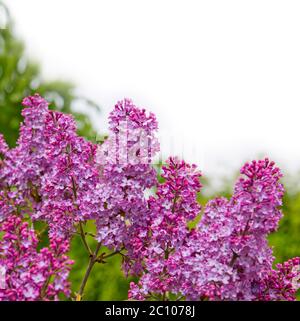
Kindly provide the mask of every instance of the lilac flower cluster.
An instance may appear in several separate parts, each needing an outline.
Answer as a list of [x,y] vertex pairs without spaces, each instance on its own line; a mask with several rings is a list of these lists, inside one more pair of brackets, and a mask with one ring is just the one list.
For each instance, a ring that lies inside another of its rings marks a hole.
[[[6,223],[12,218],[20,225],[29,217],[32,221],[43,220],[48,223],[50,243],[49,247],[36,252],[37,244],[33,231],[28,234],[32,240],[32,248],[30,252],[27,248],[28,259],[32,264],[24,263],[24,270],[28,269],[28,278],[31,278],[32,271],[36,270],[43,278],[33,286],[35,279],[23,281],[31,285],[31,299],[45,299],[49,297],[55,300],[59,291],[70,295],[67,279],[69,272],[69,262],[65,254],[68,249],[69,239],[77,222],[91,216],[93,208],[85,200],[85,192],[94,187],[92,177],[98,175],[91,156],[96,150],[95,146],[76,135],[76,128],[75,123],[71,116],[48,110],[48,103],[39,95],[23,99],[24,108],[22,114],[24,118],[16,148],[10,149],[1,141],[1,148],[2,156],[0,171],[1,184],[0,197],[0,226],[7,234],[6,242],[1,244],[3,252],[10,242],[14,247],[12,236],[15,232],[16,237],[22,237],[21,233],[26,230],[26,226],[13,232],[7,229]],[[19,253],[15,252],[10,255],[5,255],[2,266],[13,266],[25,256],[18,244]],[[18,275],[13,276],[17,283],[9,282],[12,292],[17,289],[18,282]],[[45,284],[45,294],[41,298],[41,286],[42,280]],[[57,278],[52,282],[47,281],[48,276],[57,274]],[[21,299],[27,296],[21,292],[12,298]],[[45,266],[40,265],[39,261],[45,262]],[[24,274],[22,269],[20,273],[22,279]],[[12,229],[16,224],[10,224]]]
[[[188,273],[187,283],[184,284],[184,293],[193,297],[206,297],[210,299],[235,300],[254,300],[256,296],[256,285],[272,268],[273,259],[272,251],[267,242],[267,234],[275,230],[282,214],[278,208],[281,204],[281,199],[283,195],[283,188],[279,180],[281,176],[279,169],[275,167],[273,162],[266,159],[258,162],[254,161],[250,164],[246,164],[240,171],[245,177],[240,178],[235,187],[234,194],[230,200],[220,199],[213,200],[208,203],[198,227],[197,240],[193,241],[194,247],[188,246],[187,251],[191,251],[188,255],[193,259],[185,258],[186,262],[191,270],[191,277]],[[195,282],[199,288],[194,293],[189,284],[192,279],[192,275],[196,278]],[[192,255],[198,252],[197,259]],[[195,273],[193,266],[197,266]],[[208,285],[209,291],[205,293]],[[197,272],[200,267],[201,273]]]
[[110,116],[110,133],[109,137],[103,144],[99,146],[97,153],[97,160],[100,166],[101,176],[101,182],[97,192],[100,196],[102,201],[102,205],[96,217],[97,231],[97,240],[112,249],[119,250],[125,247],[131,259],[126,261],[129,265],[125,263],[124,266],[129,271],[129,266],[132,259],[137,259],[134,265],[137,270],[140,268],[138,263],[141,253],[140,243],[137,240],[146,236],[148,223],[150,216],[145,195],[145,192],[156,184],[156,172],[151,165],[155,155],[159,150],[159,144],[155,135],[157,128],[157,122],[153,114],[148,114],[143,110],[138,109],[130,100],[126,99],[118,103]]
[[50,246],[37,251],[38,239],[33,229],[29,227],[28,222],[22,222],[21,218],[15,215],[11,215],[2,225],[0,231],[4,234],[0,242],[0,265],[5,272],[5,284],[4,288],[0,288],[0,301],[5,300],[13,301],[20,300],[24,301],[41,300],[58,300],[61,293],[69,297],[69,283],[67,279],[70,268],[73,263],[66,254],[69,249],[68,241],[57,238],[50,240]]
[[197,201],[197,194],[200,190],[201,186],[199,179],[201,175],[196,169],[195,165],[190,165],[176,158],[170,158],[167,162],[167,166],[162,167],[163,172],[162,176],[165,180],[165,182],[157,186],[156,197],[151,197],[148,202],[151,215],[151,221],[149,231],[150,239],[142,254],[144,258],[144,271],[148,272],[143,274],[139,281],[139,287],[132,282],[128,297],[138,299],[144,298],[165,299],[168,292],[177,294],[180,290],[180,283],[175,272],[180,269],[180,263],[176,261],[177,256],[183,246],[190,233],[187,225],[189,221],[194,219],[200,213],[200,207]]
[[271,271],[266,278],[262,279],[258,285],[257,283],[258,299],[264,301],[281,301],[285,300],[287,301],[291,301],[295,300],[296,291],[300,286],[299,282],[300,280],[300,258],[294,258],[287,261],[282,264],[276,264],[276,270]]
[[[240,171],[245,177],[240,178],[235,187],[234,194],[230,200],[223,198],[218,198],[209,202],[206,206],[200,221],[196,228],[189,231],[185,224],[181,224],[182,229],[180,247],[172,247],[171,253],[166,253],[164,260],[153,253],[145,262],[145,271],[138,284],[131,284],[129,296],[136,299],[161,298],[171,297],[198,300],[266,300],[295,299],[295,293],[298,286],[293,280],[300,277],[299,264],[299,259],[295,258],[292,262],[298,270],[294,269],[292,273],[285,272],[279,265],[278,271],[272,269],[274,258],[266,238],[268,234],[276,229],[281,215],[279,208],[283,194],[283,187],[279,180],[281,176],[279,169],[275,167],[273,163],[267,159],[247,164]],[[175,208],[174,214],[179,218],[184,211]],[[158,234],[164,235],[164,228],[158,223],[159,229]],[[291,263],[284,263],[283,266],[291,269]],[[154,276],[156,271],[159,275],[155,281]],[[191,183],[190,188],[192,192],[193,185]],[[175,235],[172,240],[178,240]],[[287,275],[283,279],[281,275]]]
[[20,137],[15,148],[10,150],[6,153],[5,166],[2,172],[2,176],[8,187],[14,187],[15,193],[19,203],[28,211],[28,200],[31,208],[30,214],[34,220],[44,220],[48,222],[50,229],[50,234],[64,237],[74,231],[74,224],[91,218],[96,211],[93,200],[89,199],[89,191],[93,191],[99,176],[94,160],[96,146],[76,135],[75,121],[71,116],[48,110],[47,102],[41,96],[36,95],[24,99],[23,103],[25,107],[22,113],[24,120],[20,130]]
[[[197,197],[201,187],[200,179],[201,174],[196,167],[174,157],[169,158],[162,168],[162,183],[158,183],[156,170],[152,165],[155,156],[159,150],[159,143],[156,137],[158,126],[155,116],[137,107],[128,99],[118,102],[109,117],[109,137],[101,144],[94,144],[77,135],[75,121],[71,116],[48,109],[48,104],[40,95],[24,98],[22,115],[25,119],[20,128],[20,136],[15,148],[9,149],[0,134],[0,269],[6,271],[5,288],[0,290],[0,300],[57,300],[62,295],[71,296],[68,277],[72,262],[67,255],[71,238],[77,234],[81,237],[89,256],[89,265],[77,296],[80,300],[89,275],[95,263],[103,263],[106,258],[119,254],[123,257],[123,268],[126,275],[132,274],[139,278],[138,283],[131,283],[128,295],[130,299],[148,300],[294,300],[300,277],[300,258],[294,258],[273,269],[274,257],[266,239],[269,234],[277,229],[282,214],[280,208],[284,191],[280,179],[282,175],[274,163],[266,159],[245,164],[241,170],[241,177],[235,185],[233,196],[229,199],[219,198],[209,201],[202,212]],[[39,234],[33,227],[37,221],[43,221],[48,231],[49,245],[40,249]],[[87,235],[94,237],[98,243],[95,250],[91,250],[86,239]],[[96,234],[85,231],[88,220],[96,223]],[[114,252],[107,255],[99,252],[102,245]]]
[[36,219],[46,220],[49,224],[51,235],[57,235],[61,237],[67,236],[73,233],[75,229],[75,225],[88,219],[92,219],[97,210],[95,206],[95,200],[90,197],[90,195],[98,181],[99,175],[94,161],[94,157],[96,149],[94,145],[80,137],[76,133],[76,127],[73,118],[57,112],[50,112],[47,118],[45,133],[49,141],[47,145],[46,157],[51,163],[44,175],[41,181],[40,193],[42,196],[42,201],[40,209],[36,213],[34,217]]
[[[145,233],[147,204],[145,196],[146,190],[156,184],[156,172],[151,165],[152,160],[159,147],[155,134],[157,123],[153,114],[146,114],[145,110],[140,110],[128,99],[118,103],[110,117],[111,136],[103,145],[99,146],[87,141],[76,134],[76,124],[71,116],[49,110],[47,102],[38,95],[24,98],[22,114],[24,118],[16,148],[8,149],[3,139],[0,140],[1,146],[1,180],[3,187],[0,192],[0,200],[1,206],[0,217],[4,222],[12,216],[25,217],[29,214],[31,221],[45,221],[48,225],[50,239],[68,239],[78,232],[84,238],[83,225],[89,220],[95,220],[97,227],[96,239],[102,244],[116,251],[126,248],[129,257],[135,258],[134,264],[128,265],[138,267],[138,257],[136,249],[135,237]],[[112,150],[110,145],[114,138],[119,149],[113,154],[118,158],[113,160],[106,152]],[[91,254],[85,239],[85,245]]]

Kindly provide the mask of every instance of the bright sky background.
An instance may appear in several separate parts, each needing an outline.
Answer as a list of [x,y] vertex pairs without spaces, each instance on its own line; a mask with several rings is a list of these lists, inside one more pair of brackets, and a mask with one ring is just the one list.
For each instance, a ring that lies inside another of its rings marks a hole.
[[[79,93],[93,99],[101,106],[103,111],[98,119],[94,117],[96,125],[102,132],[106,130],[106,117],[116,101],[125,97],[131,97],[136,104],[147,108],[157,114],[161,135],[168,146],[168,136],[172,137],[173,154],[180,154],[184,145],[185,158],[197,162],[204,173],[216,176],[239,169],[243,161],[262,155],[269,155],[284,168],[292,172],[300,168],[299,128],[300,102],[300,1],[253,0],[247,1],[153,0],[149,1],[139,0],[84,0],[6,0],[15,21],[18,34],[26,41],[28,55],[42,63],[44,78],[58,78],[71,80],[77,84]],[[165,154],[170,153],[164,145]]]

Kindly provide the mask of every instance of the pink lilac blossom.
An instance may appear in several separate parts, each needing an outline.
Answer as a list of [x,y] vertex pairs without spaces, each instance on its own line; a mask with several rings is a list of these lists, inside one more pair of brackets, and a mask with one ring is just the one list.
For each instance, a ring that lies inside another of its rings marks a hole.
[[[215,293],[208,299],[237,300],[252,300],[256,299],[255,285],[260,279],[264,278],[271,269],[274,258],[266,238],[268,234],[276,229],[282,214],[278,207],[282,205],[283,187],[279,180],[282,175],[273,162],[267,159],[247,164],[241,170],[242,177],[237,181],[232,198],[228,201],[224,199],[217,199],[208,203],[198,227],[197,241],[194,242],[194,251],[191,243],[187,250],[192,252],[188,255],[193,259],[183,258],[193,272],[192,265],[196,265],[198,270],[201,265],[201,270],[195,280],[199,289],[194,293],[188,285],[191,279],[188,273],[187,284],[184,283],[184,294],[194,297],[205,297],[206,293],[201,290],[201,286],[213,285]],[[198,260],[193,257],[198,253]]]
[[23,196],[31,198],[31,191],[33,187],[40,185],[40,179],[48,162],[45,157],[45,150],[47,146],[44,136],[45,121],[48,111],[48,104],[44,99],[37,95],[32,97],[28,97],[23,100],[23,105],[22,116],[24,117],[24,121],[20,127],[20,135],[17,143],[17,147],[8,151],[6,155],[6,178],[8,186],[15,186],[19,191],[23,193]]
[[189,299],[232,300],[257,300],[257,284],[266,277],[272,271],[273,255],[266,238],[268,234],[276,229],[282,214],[278,207],[282,205],[283,187],[279,180],[282,175],[273,162],[266,159],[260,161],[247,164],[240,170],[243,175],[236,184],[233,196],[230,200],[220,198],[210,201],[207,205],[199,224],[192,237],[182,249],[180,254],[176,261],[178,263],[182,262],[183,266],[182,271],[177,270],[177,278],[181,278],[182,286],[181,293]]
[[19,214],[33,213],[38,210],[41,203],[41,195],[39,191],[41,184],[41,179],[49,167],[49,162],[46,157],[47,142],[44,135],[46,118],[48,113],[48,103],[38,95],[23,99],[23,108],[22,113],[24,120],[20,127],[20,135],[15,148],[9,149],[6,153],[4,161],[4,165],[1,169],[0,177],[5,186],[2,191],[6,196],[8,203],[14,203],[19,208]]
[[45,133],[48,140],[46,155],[47,159],[51,162],[51,166],[42,178],[40,192],[43,197],[40,209],[34,216],[35,219],[42,219],[47,221],[49,225],[51,235],[56,234],[60,237],[71,235],[75,230],[75,224],[89,219],[93,219],[97,210],[96,203],[98,201],[91,196],[99,180],[99,173],[94,161],[95,157],[96,146],[80,137],[76,133],[76,128],[74,119],[61,113],[50,111],[47,120]]
[[[98,148],[97,155],[97,160],[100,166],[101,176],[101,182],[97,187],[97,193],[101,193],[102,205],[96,218],[97,230],[97,240],[112,249],[119,250],[124,247],[127,249],[129,258],[140,258],[140,250],[138,241],[139,237],[145,236],[150,216],[145,195],[145,191],[156,184],[156,172],[151,165],[153,158],[160,148],[155,134],[157,130],[157,122],[153,114],[148,114],[142,109],[137,108],[130,99],[125,99],[117,103],[114,109],[109,116],[110,132],[109,138]],[[136,259],[135,269],[140,269],[139,265]],[[125,271],[130,268],[124,265]]]
[[[90,215],[95,208],[91,207],[86,198],[90,189],[94,188],[94,182],[91,178],[99,176],[92,157],[97,148],[76,135],[76,127],[75,122],[71,116],[48,110],[48,103],[38,95],[23,99],[24,108],[22,114],[24,118],[16,148],[8,150],[1,136],[1,159],[0,176],[1,180],[0,203],[0,219],[3,223],[4,230],[14,224],[6,225],[13,217],[19,225],[28,214],[32,220],[45,220],[49,226],[50,247],[41,250],[37,253],[35,249],[37,245],[33,230],[28,234],[33,241],[33,250],[25,252],[28,257],[28,263],[31,259],[32,265],[26,264],[20,272],[23,281],[25,270],[37,271],[41,280],[35,286],[29,275],[27,281],[28,294],[16,294],[14,288],[21,282],[16,274],[9,282],[11,291],[3,294],[4,299],[22,300],[27,298],[32,300],[52,298],[56,299],[59,292],[69,294],[67,278],[69,273],[68,264],[71,262],[64,253],[68,250],[68,242],[65,237],[69,237],[76,222]],[[41,272],[45,276],[50,273],[55,274],[59,272],[58,276],[47,287],[47,291],[41,299],[39,286],[42,281]],[[18,255],[23,256],[22,248],[18,246],[19,254],[16,249],[13,256],[5,255],[2,264],[9,272],[8,264],[13,264],[9,261],[14,259],[18,260]],[[10,242],[14,247],[12,234],[7,230],[1,244],[6,248]],[[26,231],[26,222],[25,227],[15,233]],[[86,209],[90,209],[88,215]],[[20,264],[17,260],[14,264]]]
[[17,215],[12,215],[1,225],[1,230],[4,234],[0,241],[0,265],[5,272],[5,278],[4,287],[0,289],[0,301],[13,301],[20,300],[24,301],[39,300],[58,300],[60,294],[70,296],[70,285],[67,280],[72,262],[66,254],[69,249],[69,244],[67,240],[57,239],[50,239],[50,243],[49,247],[43,248],[39,251],[37,251],[38,240],[33,229],[29,227],[28,222],[23,222]]
[[295,299],[296,293],[300,286],[299,282],[300,278],[300,258],[294,258],[287,261],[282,264],[277,264],[276,269],[271,271],[266,278],[263,279],[258,283],[256,285],[257,296],[258,300],[267,301],[294,301]]
[[36,187],[39,183],[43,168],[46,162],[44,155],[45,147],[43,136],[43,125],[46,115],[48,106],[46,101],[39,96],[29,97],[24,99],[23,104],[28,107],[23,109],[22,113],[24,120],[20,127],[20,135],[17,143],[17,147],[12,149],[5,148],[5,153],[0,170],[0,176],[2,188],[0,197],[2,202],[7,203],[0,215],[0,219],[4,217],[9,211],[8,207],[11,202],[18,206],[20,212],[25,213],[28,209],[28,200],[32,200],[34,205],[34,200],[38,197]]
[[5,165],[1,175],[8,186],[16,188],[15,201],[19,203],[24,212],[28,212],[28,207],[33,210],[29,211],[33,220],[44,220],[48,222],[51,235],[57,234],[60,238],[70,235],[75,231],[74,224],[94,217],[99,203],[95,204],[95,199],[90,197],[90,193],[95,189],[99,179],[99,172],[95,163],[96,146],[76,134],[76,125],[72,116],[49,110],[47,102],[38,95],[24,98],[22,114],[25,120],[21,126],[19,139],[17,143],[17,147],[6,152]]
[[132,282],[128,297],[137,299],[156,298],[165,299],[166,293],[171,292],[177,294],[179,291],[179,280],[174,272],[179,268],[174,259],[188,237],[189,231],[187,226],[188,222],[194,219],[200,213],[200,207],[197,201],[197,194],[200,190],[201,186],[199,179],[201,175],[196,169],[196,165],[190,165],[176,158],[171,158],[167,161],[167,165],[162,168],[163,172],[162,176],[166,181],[157,187],[156,197],[151,197],[148,202],[151,215],[151,223],[148,232],[151,236],[146,245],[142,253],[144,260],[144,272],[139,281],[139,287]]
[[[145,272],[140,279],[138,285],[131,283],[129,298],[145,299],[166,293],[171,293],[177,297],[183,297],[189,300],[256,300],[270,298],[274,300],[295,298],[295,291],[291,283],[292,277],[300,276],[299,270],[283,280],[278,275],[283,273],[272,270],[272,265],[274,258],[266,238],[269,233],[275,230],[282,214],[279,208],[283,194],[283,187],[279,180],[281,176],[279,169],[275,167],[273,163],[267,159],[245,165],[240,172],[245,176],[237,182],[233,196],[229,201],[224,198],[218,198],[209,202],[205,208],[204,213],[197,227],[189,232],[186,228],[179,248],[165,257],[165,262],[162,258],[156,259],[157,255],[153,253],[145,261]],[[164,235],[165,231],[158,224],[158,235]],[[272,281],[273,287],[268,286]],[[294,263],[299,262],[296,257]],[[153,276],[158,273],[159,278]],[[264,290],[259,290],[264,286]]]

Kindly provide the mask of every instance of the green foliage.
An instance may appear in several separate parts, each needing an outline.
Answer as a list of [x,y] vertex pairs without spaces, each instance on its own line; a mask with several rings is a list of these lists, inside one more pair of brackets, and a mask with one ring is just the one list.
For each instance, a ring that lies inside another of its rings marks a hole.
[[[79,99],[84,101],[85,104],[93,108],[98,108],[95,104],[84,98],[76,96],[73,84],[62,81],[44,81],[41,75],[39,65],[28,60],[24,52],[24,45],[14,34],[13,24],[9,18],[7,29],[0,29],[0,124],[0,128],[10,146],[14,146],[18,137],[18,131],[22,118],[20,113],[21,109],[21,101],[26,96],[38,93],[45,97],[50,103],[50,108],[56,109],[68,113],[72,113],[75,117],[77,121],[79,134],[88,138],[96,136],[95,131],[88,116],[85,114],[74,111],[74,102]],[[0,1],[0,6],[4,5]]]

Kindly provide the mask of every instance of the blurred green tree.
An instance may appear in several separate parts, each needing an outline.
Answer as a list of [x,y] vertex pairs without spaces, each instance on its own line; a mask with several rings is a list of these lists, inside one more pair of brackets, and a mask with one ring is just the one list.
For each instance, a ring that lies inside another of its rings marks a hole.
[[62,81],[44,81],[42,78],[39,65],[31,61],[26,57],[24,49],[25,49],[23,42],[16,37],[12,20],[8,11],[2,1],[0,1],[0,7],[5,9],[7,13],[7,24],[5,29],[0,29],[0,125],[1,130],[10,146],[14,146],[18,137],[18,133],[19,125],[22,120],[20,103],[24,97],[33,94],[37,92],[46,98],[50,103],[50,108],[73,114],[77,121],[79,134],[91,139],[96,136],[95,131],[88,115],[75,111],[74,106],[78,100],[82,100],[84,104],[91,108],[95,108],[99,111],[99,107],[91,101],[85,98],[76,96],[74,85],[68,82]]

